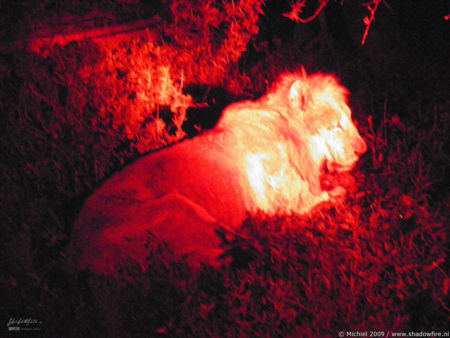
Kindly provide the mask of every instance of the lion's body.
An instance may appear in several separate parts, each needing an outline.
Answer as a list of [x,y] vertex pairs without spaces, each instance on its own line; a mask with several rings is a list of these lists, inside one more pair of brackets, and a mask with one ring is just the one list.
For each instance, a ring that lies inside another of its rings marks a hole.
[[226,109],[216,128],[197,137],[145,156],[112,177],[87,200],[76,225],[74,235],[78,242],[75,246],[81,251],[81,262],[103,272],[126,257],[143,264],[148,251],[144,246],[149,232],[154,243],[167,242],[176,253],[191,255],[193,261],[213,262],[220,252],[220,241],[215,232],[219,227],[237,228],[247,216],[260,210],[270,215],[308,212],[314,206],[330,198],[330,193],[321,190],[320,183],[321,167],[334,163],[348,171],[365,150],[365,145],[351,121],[350,110],[345,102],[346,91],[332,77],[319,74],[308,77],[304,74],[289,74],[283,76],[272,91],[258,101],[249,101],[233,104]]

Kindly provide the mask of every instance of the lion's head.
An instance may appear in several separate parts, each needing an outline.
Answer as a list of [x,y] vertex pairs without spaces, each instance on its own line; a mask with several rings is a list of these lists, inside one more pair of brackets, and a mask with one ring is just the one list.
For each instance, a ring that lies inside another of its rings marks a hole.
[[[365,142],[360,136],[356,127],[351,118],[351,111],[347,103],[347,90],[339,84],[335,78],[329,75],[317,74],[309,77],[308,81],[297,82],[292,85],[291,89],[291,94],[297,95],[297,102],[300,101],[301,110],[301,114],[304,114],[304,122],[310,135],[309,138],[309,148],[314,159],[318,162],[326,161],[329,170],[345,171],[350,170],[358,160],[360,155],[364,153],[367,147]],[[304,90],[308,90],[308,100],[304,99]],[[294,88],[300,85],[300,91]]]
[[225,113],[221,126],[229,130],[241,130],[246,126],[245,133],[233,133],[233,143],[236,153],[243,153],[246,175],[251,197],[248,205],[250,210],[263,210],[270,213],[291,212],[305,213],[317,204],[328,199],[329,195],[321,190],[320,181],[321,170],[325,164],[329,171],[350,171],[361,155],[366,151],[366,146],[351,118],[351,111],[347,103],[347,90],[331,75],[317,74],[309,76],[304,72],[282,75],[270,92],[256,102],[244,102],[230,107]]
[[302,124],[300,132],[305,135],[312,157],[316,163],[326,162],[330,170],[346,171],[351,169],[358,160],[360,155],[364,153],[367,147],[365,142],[361,137],[351,117],[351,111],[347,103],[348,92],[332,75],[316,74],[308,76],[304,72],[300,74],[288,75],[279,81],[289,86],[289,113],[296,116]]

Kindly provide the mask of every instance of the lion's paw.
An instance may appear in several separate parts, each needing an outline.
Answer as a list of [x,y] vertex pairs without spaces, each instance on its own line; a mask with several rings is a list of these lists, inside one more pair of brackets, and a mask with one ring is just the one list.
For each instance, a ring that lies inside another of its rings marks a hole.
[[345,197],[347,191],[346,190],[346,189],[340,186],[337,186],[328,192],[330,198],[335,199],[339,199]]

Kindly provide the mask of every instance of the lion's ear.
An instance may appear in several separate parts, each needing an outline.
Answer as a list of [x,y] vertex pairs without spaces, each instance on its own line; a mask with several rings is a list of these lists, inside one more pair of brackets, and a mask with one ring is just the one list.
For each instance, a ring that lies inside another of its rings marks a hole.
[[304,82],[300,80],[296,80],[291,86],[289,92],[289,96],[291,104],[294,108],[300,112],[304,111],[307,100],[308,91],[307,84]]

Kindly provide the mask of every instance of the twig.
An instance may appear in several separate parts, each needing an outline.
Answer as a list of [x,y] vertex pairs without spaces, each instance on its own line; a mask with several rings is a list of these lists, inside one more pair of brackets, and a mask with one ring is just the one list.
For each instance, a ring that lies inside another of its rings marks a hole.
[[374,17],[379,5],[381,2],[381,0],[373,0],[370,2],[363,5],[368,9],[368,10],[370,14],[370,17],[365,17],[363,20],[364,25],[366,26],[361,43],[361,45],[364,45],[371,25],[372,23],[375,19],[375,17]]
[[313,21],[327,4],[329,0],[320,0],[320,4],[319,6],[313,14],[309,17],[305,19],[300,18],[299,15],[302,11],[303,8],[306,4],[306,0],[298,0],[291,6],[292,10],[289,12],[282,15],[296,22],[307,23]]

